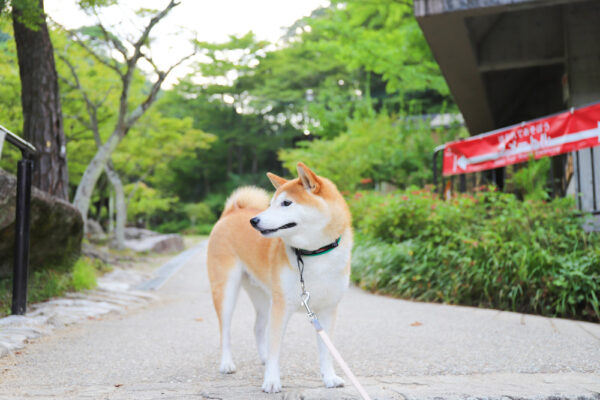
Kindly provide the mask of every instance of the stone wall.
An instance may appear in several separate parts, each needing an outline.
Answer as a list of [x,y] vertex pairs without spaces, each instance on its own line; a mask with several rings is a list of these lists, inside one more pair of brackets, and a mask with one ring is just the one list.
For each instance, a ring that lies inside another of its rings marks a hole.
[[[32,188],[31,210],[30,247],[30,271],[51,267],[68,267],[76,260],[80,253],[83,234],[83,221],[79,212],[69,203],[54,197],[37,189]],[[14,252],[14,247],[16,195],[16,177],[0,169],[0,279],[12,275]]]

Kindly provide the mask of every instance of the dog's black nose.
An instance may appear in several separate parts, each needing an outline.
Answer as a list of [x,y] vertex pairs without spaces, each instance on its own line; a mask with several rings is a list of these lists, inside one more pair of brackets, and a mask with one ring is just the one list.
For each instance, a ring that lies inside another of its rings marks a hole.
[[260,221],[261,220],[257,217],[253,217],[255,218],[250,219],[250,224],[254,227],[256,227]]

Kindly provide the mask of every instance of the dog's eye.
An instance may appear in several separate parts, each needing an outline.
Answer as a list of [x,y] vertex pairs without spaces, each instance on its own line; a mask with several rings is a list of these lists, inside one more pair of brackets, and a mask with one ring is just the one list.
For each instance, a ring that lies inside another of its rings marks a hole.
[[286,207],[291,205],[292,203],[292,202],[288,200],[284,200],[281,204],[282,206]]

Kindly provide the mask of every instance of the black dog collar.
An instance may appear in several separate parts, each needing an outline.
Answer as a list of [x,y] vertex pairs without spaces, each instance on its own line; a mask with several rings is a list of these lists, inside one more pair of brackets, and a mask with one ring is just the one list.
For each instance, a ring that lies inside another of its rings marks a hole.
[[305,294],[303,273],[304,269],[304,264],[302,256],[315,256],[319,255],[324,254],[332,250],[338,246],[341,239],[341,235],[337,240],[331,243],[316,250],[312,251],[301,249],[296,248],[292,247],[297,259],[297,265],[299,272],[300,277],[300,281],[302,288],[303,293]]
[[292,248],[297,256],[314,256],[324,254],[332,250],[338,246],[341,239],[341,235],[337,240],[331,243],[316,250],[312,251],[301,249],[296,248]]

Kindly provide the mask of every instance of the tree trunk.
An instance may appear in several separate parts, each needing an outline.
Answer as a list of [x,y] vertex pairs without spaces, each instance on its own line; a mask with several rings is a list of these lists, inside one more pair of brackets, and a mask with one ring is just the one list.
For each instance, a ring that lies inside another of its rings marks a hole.
[[120,250],[125,248],[125,233],[124,233],[126,222],[127,209],[124,190],[122,182],[118,174],[114,168],[110,160],[105,167],[105,171],[110,182],[115,192],[115,198],[116,222],[114,234],[114,239],[112,243],[113,247]]
[[119,133],[119,131],[115,131],[105,143],[100,147],[98,149],[91,162],[88,164],[79,184],[72,204],[80,211],[85,221],[87,218],[90,201],[94,188],[99,177],[108,162],[109,158],[120,142],[124,134]]
[[[57,197],[68,201],[68,177],[66,151],[66,142],[63,129],[62,115],[57,75],[52,45],[44,17],[36,30],[30,29],[22,23],[23,10],[18,6],[19,2],[13,2],[13,23],[22,91],[21,96],[22,108],[24,119],[23,134],[24,138],[35,146],[38,152],[35,158],[33,174],[33,185]],[[43,0],[39,0],[39,15],[43,14]],[[29,24],[35,24],[32,20]]]
[[115,202],[114,193],[110,193],[109,201],[108,222],[108,229],[107,229],[109,234],[113,234],[114,230],[114,219],[115,211],[114,213]]

